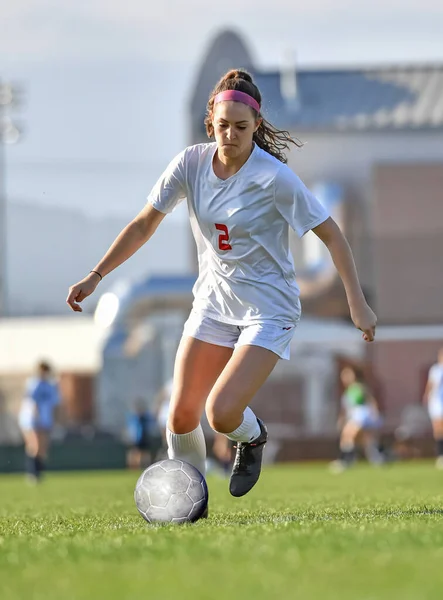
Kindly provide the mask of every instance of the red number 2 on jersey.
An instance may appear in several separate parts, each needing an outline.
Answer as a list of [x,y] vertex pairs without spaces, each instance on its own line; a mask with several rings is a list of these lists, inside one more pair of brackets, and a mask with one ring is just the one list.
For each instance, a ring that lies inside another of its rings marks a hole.
[[223,224],[215,224],[216,229],[222,232],[224,232],[219,235],[219,249],[224,251],[228,250],[232,250],[232,249],[231,245],[227,242],[229,242],[229,234],[227,226]]

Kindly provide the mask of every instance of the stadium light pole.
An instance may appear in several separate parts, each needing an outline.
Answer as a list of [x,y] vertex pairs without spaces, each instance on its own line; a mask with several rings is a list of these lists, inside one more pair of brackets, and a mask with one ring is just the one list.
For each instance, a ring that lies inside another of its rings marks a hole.
[[5,145],[16,143],[21,135],[19,131],[8,114],[8,110],[14,103],[14,90],[10,83],[0,81],[0,317],[5,317],[8,313],[7,301],[8,297],[7,288],[7,206],[6,173]]

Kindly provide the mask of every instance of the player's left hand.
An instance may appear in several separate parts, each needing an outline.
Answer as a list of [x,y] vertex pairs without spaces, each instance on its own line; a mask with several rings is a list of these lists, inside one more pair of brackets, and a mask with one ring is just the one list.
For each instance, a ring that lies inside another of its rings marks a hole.
[[362,338],[368,342],[374,341],[377,319],[375,314],[365,301],[362,302],[350,307],[351,318],[356,328],[363,332]]

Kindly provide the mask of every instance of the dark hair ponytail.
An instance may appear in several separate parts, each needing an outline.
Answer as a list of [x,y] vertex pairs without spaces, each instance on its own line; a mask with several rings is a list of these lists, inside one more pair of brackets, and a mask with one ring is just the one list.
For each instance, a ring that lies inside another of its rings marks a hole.
[[[251,96],[261,105],[262,100],[260,92],[249,73],[243,70],[233,69],[226,73],[216,85],[210,95],[207,106],[207,112],[205,120],[206,131],[209,138],[214,137],[214,130],[212,122],[214,103],[215,96],[219,93],[228,90],[235,90],[243,92]],[[252,108],[255,116],[262,119],[259,127],[253,137],[253,141],[261,148],[285,164],[287,159],[283,151],[291,149],[289,145],[291,143],[298,147],[302,146],[301,142],[292,138],[288,131],[277,129]]]

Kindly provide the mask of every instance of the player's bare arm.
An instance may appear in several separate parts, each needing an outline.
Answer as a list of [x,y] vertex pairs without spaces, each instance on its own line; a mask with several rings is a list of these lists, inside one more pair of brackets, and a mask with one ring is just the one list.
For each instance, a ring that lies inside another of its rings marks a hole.
[[330,216],[327,220],[312,230],[323,242],[327,247],[330,253],[335,266],[342,280],[346,293],[352,320],[355,326],[363,332],[363,338],[366,341],[373,341],[375,336],[376,318],[374,313],[367,303],[361,288],[352,252],[346,239],[335,221]]
[[428,378],[423,396],[422,401],[424,405],[427,405],[429,400],[429,397],[433,387],[431,379],[428,376]]
[[93,293],[98,284],[104,276],[108,274],[128,259],[150,239],[163,219],[166,215],[153,207],[148,203],[133,220],[122,230],[101,260],[87,276],[79,282],[69,288],[69,293],[66,301],[73,311],[82,313],[82,309],[79,303]]

